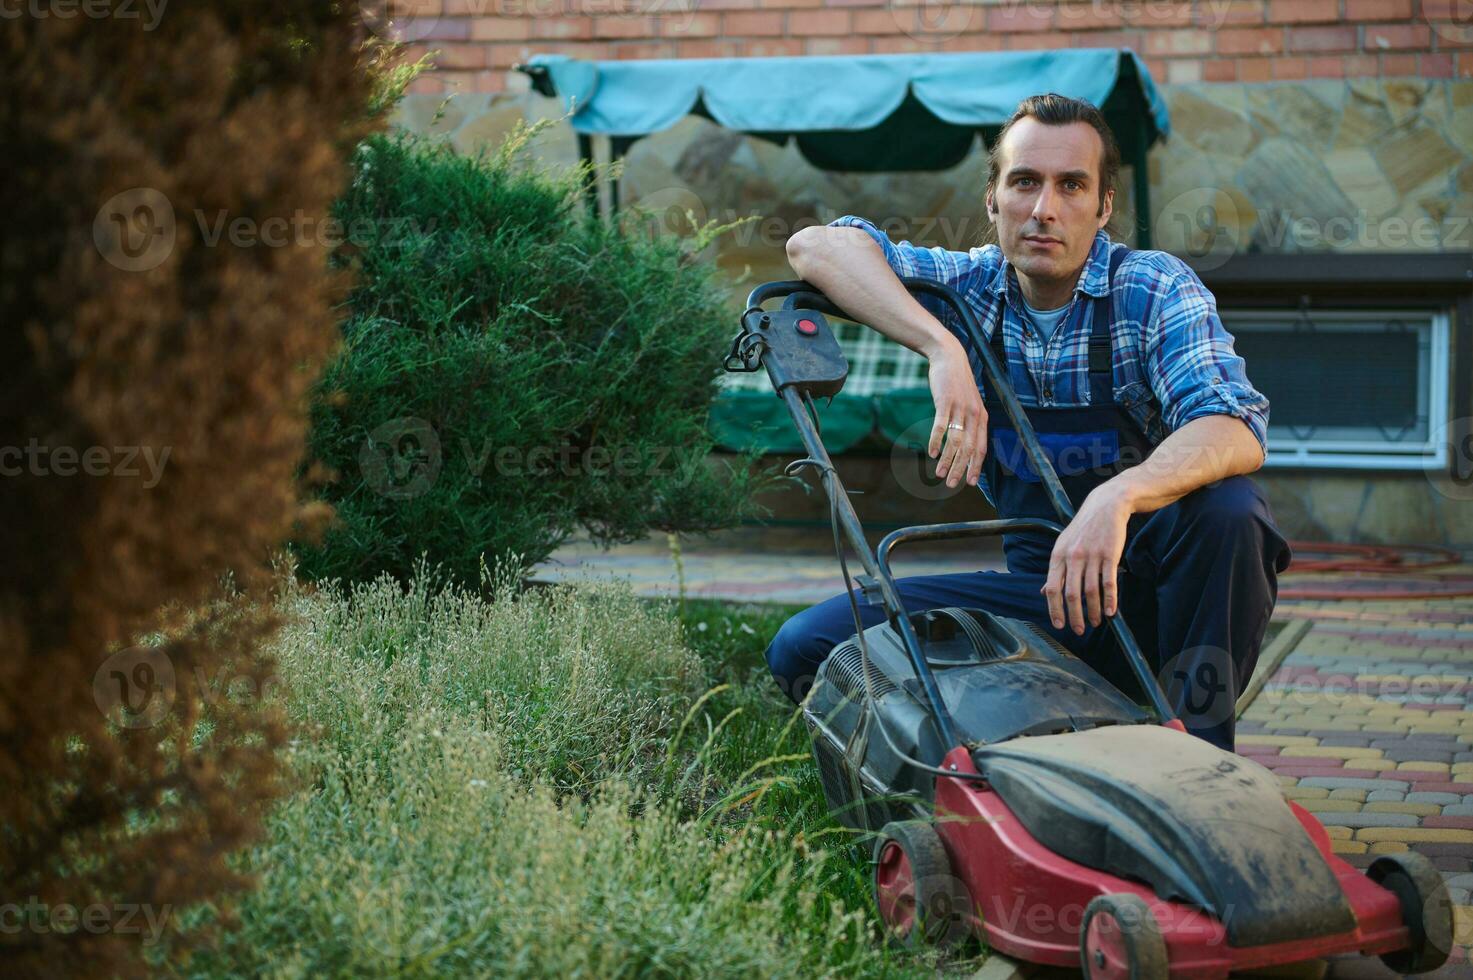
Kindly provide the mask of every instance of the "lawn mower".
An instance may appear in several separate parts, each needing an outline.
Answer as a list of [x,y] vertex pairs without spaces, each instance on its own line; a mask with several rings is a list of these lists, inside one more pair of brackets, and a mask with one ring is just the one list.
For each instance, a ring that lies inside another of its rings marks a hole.
[[[1141,690],[1133,697],[1115,687],[1038,625],[966,607],[906,612],[890,569],[890,554],[899,544],[1021,532],[1057,534],[1075,511],[973,312],[954,290],[928,279],[901,279],[912,295],[935,297],[954,312],[1057,512],[1058,520],[996,519],[906,527],[887,534],[873,551],[823,444],[814,401],[840,392],[849,368],[824,314],[855,320],[806,281],[773,281],[753,289],[725,366],[728,371],[767,371],[808,452],[787,471],[817,470],[830,504],[837,552],[857,630],[826,657],[802,706],[827,801],[840,822],[873,838],[873,887],[878,913],[889,936],[902,943],[950,945],[975,934],[992,949],[1032,964],[1080,967],[1088,978],[1208,978],[1348,953],[1376,955],[1401,974],[1440,967],[1452,948],[1452,907],[1443,878],[1424,856],[1409,852],[1378,855],[1363,874],[1332,852],[1329,835],[1313,815],[1285,797],[1269,769],[1187,733],[1121,615],[1107,623]],[[864,628],[858,603],[882,605],[886,621]],[[857,555],[865,571],[851,580],[845,550]]]

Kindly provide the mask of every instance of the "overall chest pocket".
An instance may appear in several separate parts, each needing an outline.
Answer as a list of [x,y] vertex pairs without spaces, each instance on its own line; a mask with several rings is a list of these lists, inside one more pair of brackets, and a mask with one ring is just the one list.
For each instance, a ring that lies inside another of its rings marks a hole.
[[[1036,433],[1045,456],[1060,477],[1066,479],[1107,470],[1121,457],[1119,434],[1111,429],[1093,431]],[[994,429],[991,448],[995,460],[1005,472],[1027,483],[1039,483],[1041,478],[1035,470],[1016,431],[1010,428]]]
[[1114,389],[1113,396],[1114,402],[1137,426],[1152,445],[1158,444],[1166,435],[1164,423],[1152,389],[1145,381],[1134,381]]

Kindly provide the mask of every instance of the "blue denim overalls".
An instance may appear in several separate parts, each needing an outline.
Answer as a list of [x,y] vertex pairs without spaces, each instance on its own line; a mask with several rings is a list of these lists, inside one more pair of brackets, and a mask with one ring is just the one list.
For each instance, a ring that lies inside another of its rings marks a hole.
[[[1130,518],[1120,569],[1119,607],[1187,730],[1223,748],[1232,750],[1236,697],[1251,677],[1277,593],[1277,575],[1289,565],[1290,549],[1277,529],[1260,488],[1246,476],[1235,476],[1197,489],[1166,507]],[[1089,347],[1089,405],[1024,408],[1076,509],[1096,486],[1147,456],[1153,445],[1114,397],[1111,344],[1112,305],[1109,291],[1092,305]],[[1048,535],[1017,535],[1004,539],[1007,573],[988,571],[899,578],[895,584],[910,612],[951,605],[978,608],[1038,623],[1123,691],[1139,696],[1139,688],[1107,627],[1087,627],[1082,636],[1051,626],[1042,592],[1053,542]],[[824,656],[855,631],[848,598],[843,593],[797,614],[784,624],[766,651],[767,662],[780,687],[795,702],[803,699]],[[1000,404],[987,392],[989,443],[981,480],[1000,517],[1057,518]],[[1004,366],[1002,314],[998,311],[991,345]],[[865,627],[884,620],[883,610],[860,602]],[[1117,247],[1110,257],[1111,280],[1128,250]],[[1048,401],[1053,393],[1046,387],[1039,393]]]

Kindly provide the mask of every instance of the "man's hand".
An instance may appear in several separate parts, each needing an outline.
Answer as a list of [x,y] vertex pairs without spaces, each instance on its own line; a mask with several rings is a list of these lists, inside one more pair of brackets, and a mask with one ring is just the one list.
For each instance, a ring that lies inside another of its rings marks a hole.
[[1041,591],[1046,595],[1050,618],[1055,628],[1064,628],[1066,620],[1076,634],[1083,635],[1086,621],[1093,626],[1100,626],[1103,616],[1115,615],[1117,605],[1117,571],[1126,541],[1127,525],[1133,511],[1124,494],[1107,480],[1088,495],[1073,519],[1056,540],[1051,555],[1048,576]]
[[1083,634],[1086,614],[1090,625],[1100,626],[1102,615],[1115,615],[1117,603],[1117,568],[1124,549],[1128,521],[1134,513],[1148,513],[1169,505],[1197,488],[1232,476],[1254,472],[1263,464],[1264,452],[1249,427],[1242,420],[1226,415],[1208,415],[1190,421],[1163,440],[1145,461],[1107,480],[1092,491],[1053,546],[1047,580],[1041,591],[1047,595],[1050,618],[1056,628],[1064,629],[1066,609],[1068,622],[1076,634]]
[[948,487],[956,487],[965,475],[967,484],[975,484],[979,478],[987,444],[987,414],[964,350],[957,344],[930,358],[929,381],[936,412],[928,446],[929,457],[936,458],[940,455],[936,473],[937,479],[945,479]]
[[[787,259],[798,276],[815,286],[854,317],[926,358],[929,364],[929,384],[937,412],[928,444],[930,458],[939,458],[936,475],[955,488],[964,477],[971,484],[978,480],[986,447],[986,415],[963,344],[911,295],[891,268],[880,245],[861,229],[849,227],[809,226],[793,234],[786,245]],[[953,422],[963,428],[947,428]]]

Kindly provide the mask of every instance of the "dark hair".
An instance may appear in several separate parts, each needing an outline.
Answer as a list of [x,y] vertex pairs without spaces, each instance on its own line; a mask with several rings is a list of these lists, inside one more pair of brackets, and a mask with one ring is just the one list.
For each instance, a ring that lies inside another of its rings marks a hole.
[[1000,149],[1007,134],[1017,121],[1031,116],[1046,125],[1060,126],[1078,122],[1088,123],[1098,133],[1102,142],[1101,171],[1099,178],[1099,205],[1097,216],[1103,214],[1105,194],[1114,188],[1121,164],[1120,152],[1114,136],[1099,109],[1089,102],[1052,93],[1030,96],[1022,101],[1003,126],[989,149],[986,191],[994,193],[1000,176]]

